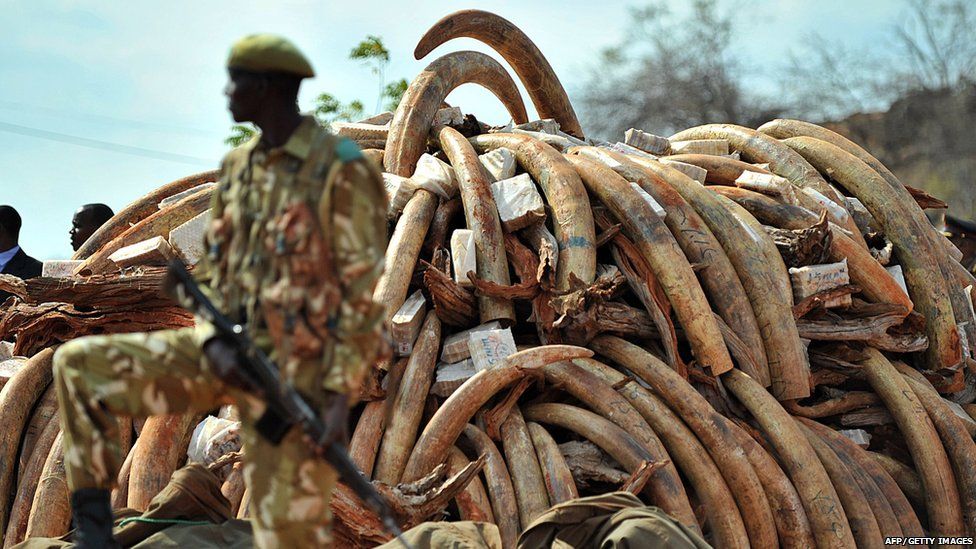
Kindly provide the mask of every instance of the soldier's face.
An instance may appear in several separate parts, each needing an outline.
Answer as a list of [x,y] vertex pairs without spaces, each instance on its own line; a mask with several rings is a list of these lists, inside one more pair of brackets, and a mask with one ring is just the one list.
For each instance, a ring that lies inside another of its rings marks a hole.
[[231,69],[229,73],[229,79],[224,91],[228,99],[228,108],[235,122],[253,122],[259,110],[260,105],[267,88],[267,82],[258,75]]

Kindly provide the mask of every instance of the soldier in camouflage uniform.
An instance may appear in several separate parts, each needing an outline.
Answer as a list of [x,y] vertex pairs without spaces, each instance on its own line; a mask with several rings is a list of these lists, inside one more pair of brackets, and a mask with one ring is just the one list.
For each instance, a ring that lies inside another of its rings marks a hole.
[[[320,410],[334,441],[345,436],[349,394],[356,391],[363,373],[384,346],[380,331],[382,311],[372,298],[386,249],[385,194],[378,171],[363,158],[355,143],[329,134],[311,117],[299,115],[296,100],[300,79],[313,76],[311,65],[293,45],[278,37],[255,34],[234,45],[228,64],[230,79],[226,92],[236,122],[253,121],[263,132],[225,157],[212,206],[213,219],[206,236],[208,253],[196,272],[210,281],[210,293],[231,319],[246,325],[251,336],[279,365],[283,375]],[[64,430],[65,462],[79,542],[86,547],[111,546],[109,494],[122,463],[114,414],[140,416],[208,411],[228,402],[238,406],[242,422],[242,436],[246,450],[245,478],[251,494],[250,512],[258,547],[320,547],[330,545],[330,499],[338,474],[315,454],[298,429],[292,429],[277,447],[262,438],[253,426],[264,410],[263,403],[243,388],[231,346],[214,336],[213,327],[202,321],[192,328],[144,333],[80,338],[62,346],[55,356],[55,376]]]

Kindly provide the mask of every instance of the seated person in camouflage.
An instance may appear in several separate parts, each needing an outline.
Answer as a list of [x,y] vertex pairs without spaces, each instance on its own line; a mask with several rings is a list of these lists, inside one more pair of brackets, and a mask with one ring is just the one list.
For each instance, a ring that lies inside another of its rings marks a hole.
[[[386,198],[379,172],[365,160],[354,143],[331,135],[312,118],[299,113],[296,101],[301,79],[313,76],[311,65],[292,44],[276,36],[256,35],[243,38],[232,49],[228,64],[230,81],[225,91],[234,121],[255,123],[262,133],[225,156],[212,206],[213,220],[206,234],[207,254],[196,270],[198,278],[209,279],[214,300],[234,321],[245,325],[251,337],[269,353],[286,378],[320,411],[334,441],[345,436],[349,394],[355,392],[363,374],[384,347],[380,332],[383,314],[371,295],[381,272],[386,244]],[[194,328],[135,334],[84,337],[63,345],[55,356],[55,377],[64,431],[65,465],[72,496],[76,541],[82,547],[112,547],[109,495],[121,465],[116,414],[139,416],[207,411],[229,402],[239,407],[246,455],[244,474],[251,496],[250,510],[257,547],[321,547],[331,545],[329,500],[337,478],[335,470],[316,455],[298,428],[291,430],[277,447],[261,437],[254,428],[265,407],[234,375],[236,359],[229,345],[213,335],[213,327],[202,321]]]

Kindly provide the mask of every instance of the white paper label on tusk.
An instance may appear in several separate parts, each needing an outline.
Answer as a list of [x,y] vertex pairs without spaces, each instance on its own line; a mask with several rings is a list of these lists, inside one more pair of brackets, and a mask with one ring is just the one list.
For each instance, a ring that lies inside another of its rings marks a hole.
[[475,367],[479,371],[492,368],[517,351],[513,336],[509,328],[502,329],[479,331],[470,334],[468,342],[470,355]]
[[[846,258],[838,263],[814,265],[789,269],[795,304],[810,296],[823,291],[840,287],[850,283],[849,272]],[[831,299],[824,303],[824,307],[828,308],[846,306],[850,306],[852,302],[851,296],[847,294],[842,296]]]
[[468,342],[470,334],[475,332],[489,330],[496,330],[501,328],[499,321],[492,321],[454,334],[445,338],[442,348],[440,359],[446,363],[456,363],[470,357]]
[[84,260],[45,260],[42,265],[42,277],[59,278],[68,278],[72,276],[76,268],[82,264]]

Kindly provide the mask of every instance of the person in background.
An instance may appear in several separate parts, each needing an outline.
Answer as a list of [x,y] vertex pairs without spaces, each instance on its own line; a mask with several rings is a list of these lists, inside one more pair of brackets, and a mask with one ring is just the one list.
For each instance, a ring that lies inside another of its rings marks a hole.
[[[22,279],[34,278],[41,275],[42,269],[42,263],[26,254],[19,246],[19,235],[22,224],[22,220],[19,214],[13,207],[6,205],[0,205],[0,274],[12,275]],[[0,303],[4,302],[11,294],[0,290]]]
[[69,233],[73,251],[77,251],[92,234],[115,215],[108,205],[97,203],[99,204],[87,204],[79,208],[75,213],[72,219],[72,227]]

